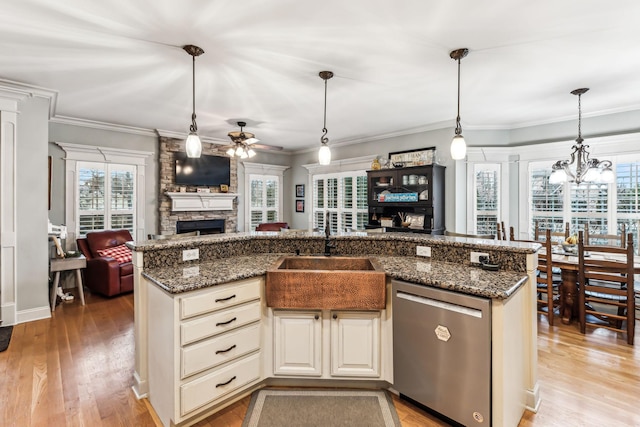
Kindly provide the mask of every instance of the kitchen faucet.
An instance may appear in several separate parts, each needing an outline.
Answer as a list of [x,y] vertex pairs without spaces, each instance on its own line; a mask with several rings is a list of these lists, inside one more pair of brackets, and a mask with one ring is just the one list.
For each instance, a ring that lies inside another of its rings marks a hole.
[[331,248],[335,248],[335,244],[331,243],[330,236],[331,231],[330,226],[330,222],[328,214],[326,217],[325,232],[325,244],[324,255],[327,256],[331,256]]

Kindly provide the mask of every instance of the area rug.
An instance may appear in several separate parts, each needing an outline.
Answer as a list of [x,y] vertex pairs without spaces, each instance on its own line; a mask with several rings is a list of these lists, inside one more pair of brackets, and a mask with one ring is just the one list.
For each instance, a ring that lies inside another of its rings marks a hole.
[[392,400],[384,390],[323,390],[263,389],[253,393],[242,427],[330,427],[334,426],[365,427],[400,427],[401,425]]
[[9,344],[12,334],[13,326],[8,326],[6,327],[1,327],[0,330],[0,352],[4,351],[8,348]]

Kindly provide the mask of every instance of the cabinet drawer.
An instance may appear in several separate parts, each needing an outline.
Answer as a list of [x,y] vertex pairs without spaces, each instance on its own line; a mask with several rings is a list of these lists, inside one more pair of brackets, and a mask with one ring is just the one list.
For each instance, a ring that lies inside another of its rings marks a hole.
[[260,289],[262,281],[259,277],[228,286],[223,286],[219,289],[208,291],[200,294],[182,298],[180,300],[180,313],[181,319],[185,319],[245,302],[260,298]]
[[220,311],[195,319],[184,322],[180,325],[181,333],[181,345],[189,344],[207,337],[219,334],[249,323],[259,320],[261,316],[260,301],[255,302],[233,307]]
[[260,323],[255,324],[238,330],[232,331],[218,337],[208,339],[202,342],[191,345],[185,348],[181,349],[181,379],[194,374],[235,359],[243,355],[259,349],[260,345]]
[[210,374],[187,383],[180,387],[180,409],[181,417],[220,398],[229,393],[251,382],[260,378],[260,354],[258,353],[238,361],[226,367],[220,369]]

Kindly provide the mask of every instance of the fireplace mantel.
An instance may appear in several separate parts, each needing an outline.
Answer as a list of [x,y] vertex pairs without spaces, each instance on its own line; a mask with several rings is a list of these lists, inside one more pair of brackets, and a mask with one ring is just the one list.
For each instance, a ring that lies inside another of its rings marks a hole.
[[234,201],[239,194],[233,193],[208,193],[186,192],[168,192],[164,193],[171,199],[171,211],[204,211],[227,210],[232,210]]

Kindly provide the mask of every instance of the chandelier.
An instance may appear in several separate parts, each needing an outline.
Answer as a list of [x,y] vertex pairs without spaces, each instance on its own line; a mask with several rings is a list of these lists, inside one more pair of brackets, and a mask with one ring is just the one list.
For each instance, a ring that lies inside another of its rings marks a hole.
[[599,160],[591,157],[587,149],[589,145],[583,145],[583,139],[581,136],[581,95],[587,92],[589,88],[582,88],[571,91],[571,94],[578,96],[578,107],[579,111],[578,122],[578,135],[572,148],[572,152],[570,156],[570,160],[560,160],[553,164],[552,171],[548,182],[552,184],[557,184],[569,181],[577,184],[584,183],[612,183],[615,177],[611,168],[612,162],[608,160]]
[[250,145],[259,141],[253,133],[244,132],[242,128],[246,126],[246,122],[239,121],[237,123],[240,128],[240,131],[233,131],[228,133],[228,135],[231,139],[233,144],[226,152],[231,158],[235,156],[244,159],[253,157],[257,154]]
[[197,46],[193,45],[186,45],[182,47],[188,54],[192,56],[193,61],[192,74],[192,97],[193,103],[192,118],[192,122],[190,126],[190,131],[185,143],[185,150],[188,157],[193,158],[198,158],[201,156],[202,146],[199,136],[197,134],[196,114],[195,107],[195,60],[196,56],[199,56],[204,53],[204,50]]

